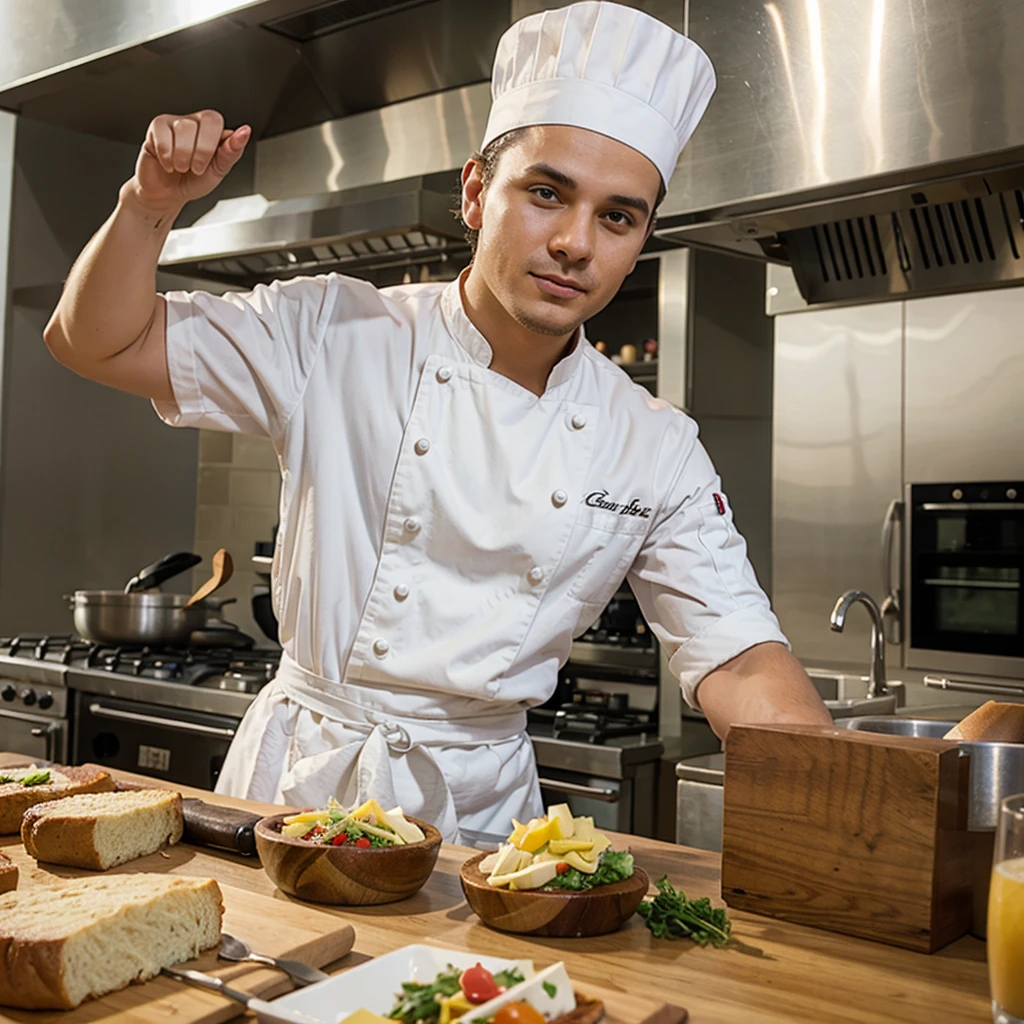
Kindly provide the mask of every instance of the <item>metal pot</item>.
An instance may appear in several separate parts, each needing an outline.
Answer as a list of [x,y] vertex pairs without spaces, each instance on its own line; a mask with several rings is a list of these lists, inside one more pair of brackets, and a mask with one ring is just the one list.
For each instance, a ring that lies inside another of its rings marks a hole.
[[124,593],[120,591],[101,590],[97,591],[77,591],[69,597],[75,631],[83,637],[94,642],[115,645],[125,644],[187,646],[191,632],[205,628],[211,607],[204,601],[187,608],[188,595],[154,592]]
[[[1024,744],[962,741],[958,741],[961,754],[970,756],[970,789],[968,813],[968,830],[973,831],[993,831],[997,824],[1000,802],[1004,797],[1024,792]],[[955,723],[951,722],[881,716],[866,716],[835,723],[854,730],[909,736],[922,736],[942,738]]]

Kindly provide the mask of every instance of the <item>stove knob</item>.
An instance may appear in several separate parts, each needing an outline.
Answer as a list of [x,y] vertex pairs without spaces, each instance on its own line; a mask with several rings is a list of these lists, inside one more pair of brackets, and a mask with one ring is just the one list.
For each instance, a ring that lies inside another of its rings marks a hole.
[[52,693],[48,691],[40,696],[38,702],[38,707],[41,709],[47,709],[51,707],[55,701]]
[[17,695],[17,690],[13,685],[9,684],[0,692],[0,698],[7,702],[13,701]]
[[22,690],[20,695],[23,702],[27,707],[35,704],[37,699],[35,691],[31,688],[27,688]]

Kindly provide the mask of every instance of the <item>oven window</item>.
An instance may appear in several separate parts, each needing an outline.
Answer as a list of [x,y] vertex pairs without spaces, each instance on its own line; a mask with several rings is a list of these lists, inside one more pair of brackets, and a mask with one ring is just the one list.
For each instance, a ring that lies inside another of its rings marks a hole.
[[1020,597],[1020,570],[1013,568],[971,568],[943,566],[938,577],[924,580],[926,586],[938,588],[935,603],[938,629],[943,632],[993,634],[1005,636],[1014,636],[1018,629],[1018,609]]

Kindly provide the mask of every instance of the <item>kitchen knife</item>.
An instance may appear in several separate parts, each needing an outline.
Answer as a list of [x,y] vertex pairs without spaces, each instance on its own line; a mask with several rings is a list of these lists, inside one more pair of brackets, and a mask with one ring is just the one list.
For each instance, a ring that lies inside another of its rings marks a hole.
[[300,1011],[275,1007],[272,1003],[228,986],[220,978],[197,971],[175,967],[164,967],[161,973],[165,975],[208,990],[215,991],[242,1004],[262,1022],[269,1024],[326,1024],[321,1019],[305,1014]]
[[183,840],[192,844],[218,847],[250,857],[256,853],[254,826],[262,817],[248,811],[220,805],[213,805],[196,798],[185,798],[183,802],[184,831]]

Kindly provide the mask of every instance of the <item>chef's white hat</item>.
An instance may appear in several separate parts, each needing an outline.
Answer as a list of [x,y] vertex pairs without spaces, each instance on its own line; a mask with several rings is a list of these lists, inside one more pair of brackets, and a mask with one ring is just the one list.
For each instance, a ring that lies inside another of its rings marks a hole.
[[667,185],[681,151],[701,119],[717,84],[710,59],[699,46],[657,19],[638,10],[602,0],[586,0],[567,7],[531,15],[513,24],[499,40],[492,78],[492,106],[482,146],[511,130],[529,125],[562,124],[588,129],[621,141],[651,159]]

